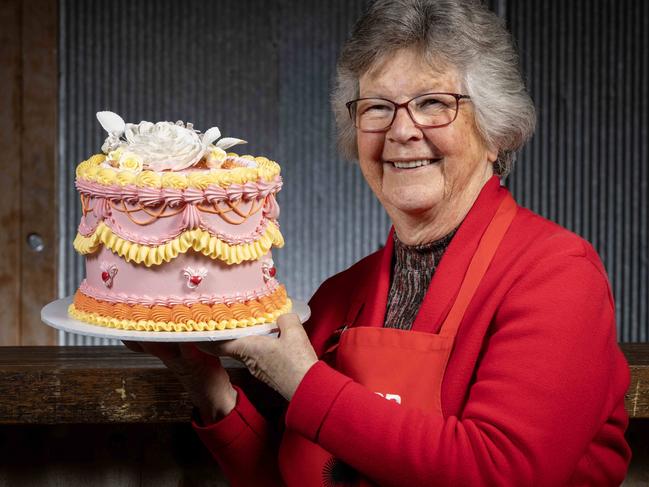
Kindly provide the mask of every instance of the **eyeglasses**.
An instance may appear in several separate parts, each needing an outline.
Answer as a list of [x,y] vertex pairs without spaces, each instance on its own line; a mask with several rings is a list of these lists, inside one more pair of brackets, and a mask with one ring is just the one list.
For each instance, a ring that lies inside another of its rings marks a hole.
[[354,123],[355,127],[365,132],[379,132],[386,131],[392,126],[398,109],[404,106],[415,124],[422,128],[437,128],[451,124],[457,117],[460,99],[471,99],[468,95],[452,93],[427,93],[415,97],[403,103],[399,104],[385,98],[360,98],[346,103],[351,119]]

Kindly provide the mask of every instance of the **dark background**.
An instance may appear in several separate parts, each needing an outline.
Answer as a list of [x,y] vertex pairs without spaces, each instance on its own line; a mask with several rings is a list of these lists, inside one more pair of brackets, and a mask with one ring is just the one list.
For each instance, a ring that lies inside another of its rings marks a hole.
[[[79,217],[78,198],[73,185],[75,166],[100,148],[105,135],[94,117],[97,110],[110,109],[130,122],[184,119],[202,130],[217,124],[224,135],[248,139],[249,145],[235,148],[242,152],[267,156],[281,163],[285,186],[280,195],[282,229],[287,245],[274,253],[279,275],[292,296],[306,301],[325,278],[345,268],[383,243],[390,222],[365,184],[356,165],[340,159],[335,146],[335,129],[329,104],[336,59],[350,29],[366,4],[366,0],[263,0],[107,1],[61,0],[60,5],[59,165],[60,225],[59,295],[72,294],[83,275],[82,261],[71,248]],[[649,105],[646,89],[649,66],[649,2],[600,0],[501,0],[488,3],[504,19],[517,41],[525,78],[538,110],[538,129],[531,143],[523,150],[507,183],[518,202],[582,235],[596,247],[609,273],[617,305],[619,341],[649,341],[647,240]],[[60,338],[63,343],[99,343],[69,336]]]

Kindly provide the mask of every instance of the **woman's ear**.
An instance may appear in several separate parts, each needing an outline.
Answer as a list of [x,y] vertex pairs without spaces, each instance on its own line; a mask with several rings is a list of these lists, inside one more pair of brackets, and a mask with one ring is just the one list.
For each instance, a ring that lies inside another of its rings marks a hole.
[[499,151],[494,147],[491,147],[487,148],[487,158],[489,162],[494,163],[497,161],[498,157],[498,153]]

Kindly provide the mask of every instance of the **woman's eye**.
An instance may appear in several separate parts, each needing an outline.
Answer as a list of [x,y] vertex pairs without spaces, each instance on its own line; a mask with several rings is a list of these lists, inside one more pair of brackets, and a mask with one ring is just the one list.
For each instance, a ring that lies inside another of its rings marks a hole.
[[364,111],[366,112],[371,111],[375,112],[388,111],[390,108],[388,106],[384,105],[371,105]]
[[420,109],[421,108],[441,107],[443,105],[441,101],[437,99],[433,98],[429,98],[429,99],[422,100],[418,105]]

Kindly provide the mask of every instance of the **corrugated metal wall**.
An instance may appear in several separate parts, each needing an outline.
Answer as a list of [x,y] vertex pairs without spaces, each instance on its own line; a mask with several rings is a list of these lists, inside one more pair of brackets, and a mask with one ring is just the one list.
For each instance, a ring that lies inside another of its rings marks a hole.
[[[104,136],[93,115],[102,108],[119,112],[127,121],[183,119],[202,129],[217,124],[224,134],[250,140],[244,151],[273,158],[282,164],[285,185],[279,199],[286,245],[274,258],[292,296],[306,300],[325,277],[342,270],[383,243],[389,222],[354,165],[341,160],[336,152],[333,123],[328,103],[336,58],[350,28],[368,0],[303,1],[299,0],[143,1],[102,1],[61,0],[60,167],[60,295],[72,294],[83,275],[83,264],[71,247],[79,217],[79,203],[73,184],[75,164],[99,149]],[[507,20],[521,49],[524,70],[539,111],[540,126],[534,140],[519,157],[519,164],[509,181],[518,201],[593,241],[608,267],[617,300],[621,341],[648,341],[647,184],[647,96],[640,85],[648,73],[649,15],[646,2],[494,0],[488,4]],[[61,334],[61,344],[98,344],[102,341]]]
[[507,4],[506,18],[519,47],[523,69],[538,111],[539,124],[534,138],[520,156],[520,162],[508,183],[519,202],[583,236],[596,247],[607,269],[616,301],[619,339],[624,342],[649,340],[649,317],[647,312],[649,271],[647,238],[649,197],[648,157],[649,139],[649,96],[646,89],[649,76],[649,1],[584,0],[531,2],[510,0]]

